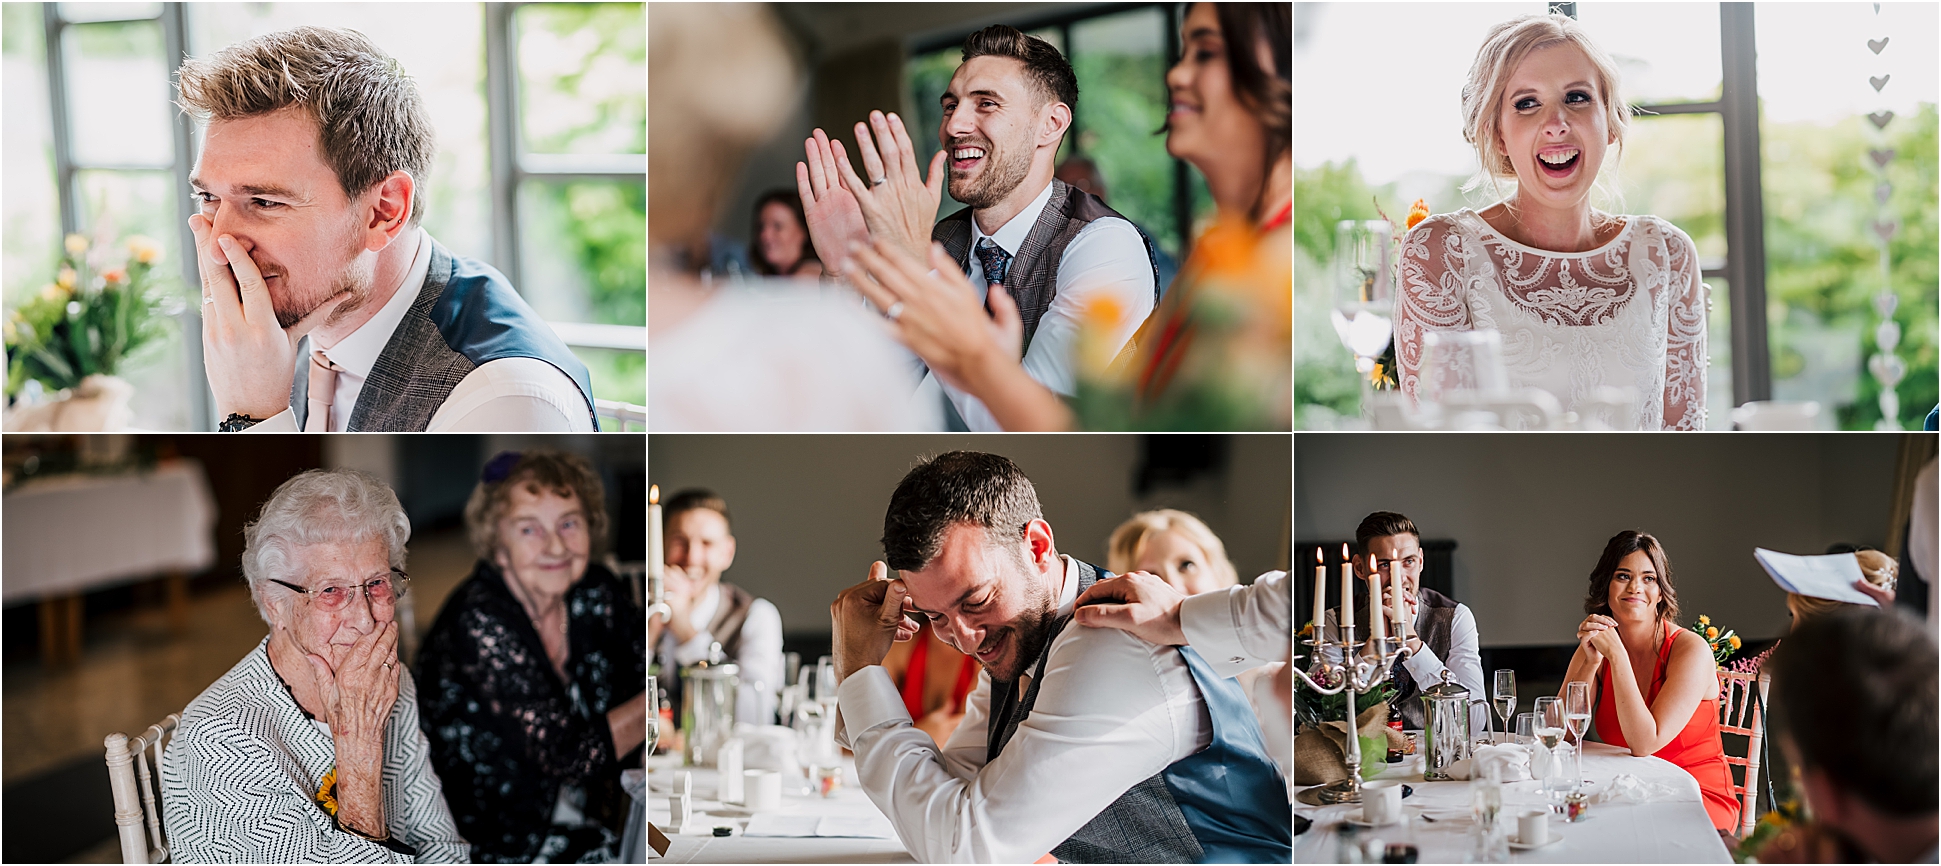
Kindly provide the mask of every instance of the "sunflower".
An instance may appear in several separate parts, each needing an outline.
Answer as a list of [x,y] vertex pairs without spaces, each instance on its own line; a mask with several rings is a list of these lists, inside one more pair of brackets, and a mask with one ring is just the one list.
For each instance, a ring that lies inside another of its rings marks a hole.
[[323,810],[332,817],[336,816],[338,809],[338,804],[336,796],[336,779],[334,765],[323,777],[314,798]]

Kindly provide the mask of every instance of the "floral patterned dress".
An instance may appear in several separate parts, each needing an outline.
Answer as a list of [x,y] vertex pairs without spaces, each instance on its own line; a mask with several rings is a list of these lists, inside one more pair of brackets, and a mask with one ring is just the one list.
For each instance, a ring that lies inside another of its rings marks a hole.
[[1613,419],[1614,426],[1643,430],[1703,430],[1706,421],[1708,287],[1703,283],[1693,241],[1679,228],[1655,216],[1626,216],[1617,236],[1592,251],[1564,253],[1535,249],[1507,238],[1468,208],[1427,218],[1405,235],[1393,327],[1401,388],[1412,400],[1420,397],[1424,335],[1430,331],[1499,330],[1511,388],[1533,387],[1552,393],[1567,411],[1577,411],[1602,395],[1621,392],[1633,402],[1629,417]]
[[421,725],[431,745],[431,759],[461,834],[472,843],[475,862],[603,862],[615,852],[630,800],[619,784],[621,769],[641,762],[638,747],[628,756],[616,755],[605,713],[644,691],[646,672],[644,617],[624,583],[597,563],[566,593],[569,647],[565,682],[550,664],[533,623],[496,568],[482,561],[446,602],[426,638],[417,663]]

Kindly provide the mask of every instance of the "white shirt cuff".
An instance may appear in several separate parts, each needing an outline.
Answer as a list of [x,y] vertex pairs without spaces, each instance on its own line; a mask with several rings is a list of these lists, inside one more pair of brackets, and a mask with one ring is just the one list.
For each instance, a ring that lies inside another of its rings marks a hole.
[[301,432],[295,421],[293,410],[287,409],[273,416],[247,428],[239,432]]
[[838,686],[838,719],[835,737],[839,746],[853,751],[851,731],[865,732],[877,727],[898,722],[913,724],[900,693],[884,667],[880,665],[871,665],[850,675]]
[[1232,598],[1234,587],[1225,592],[1209,592],[1187,597],[1181,604],[1179,613],[1181,626],[1189,645],[1222,676],[1231,676],[1265,662],[1249,655],[1242,644],[1239,625],[1234,614]]
[[708,659],[710,647],[716,639],[706,629],[698,630],[693,638],[675,647],[673,654],[677,664],[684,667]]

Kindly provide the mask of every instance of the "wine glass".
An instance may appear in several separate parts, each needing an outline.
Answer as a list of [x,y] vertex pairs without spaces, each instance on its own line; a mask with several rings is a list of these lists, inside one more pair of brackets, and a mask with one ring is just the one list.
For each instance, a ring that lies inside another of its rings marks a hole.
[[1537,722],[1539,715],[1533,712],[1517,713],[1515,730],[1516,744],[1528,746],[1535,740],[1536,734]]
[[1344,220],[1338,223],[1335,269],[1335,302],[1331,318],[1340,340],[1356,356],[1357,370],[1366,375],[1373,370],[1375,361],[1387,348],[1392,336],[1392,318],[1394,308],[1392,259],[1394,227],[1385,220]]
[[1535,700],[1537,739],[1544,757],[1545,771],[1540,778],[1544,795],[1552,811],[1561,813],[1563,809],[1563,795],[1571,788],[1564,778],[1557,750],[1564,740],[1565,728],[1561,700],[1554,696],[1542,696]]
[[660,734],[661,722],[657,682],[657,676],[648,676],[646,682],[646,702],[645,709],[647,753],[651,755]]
[[1571,682],[1567,684],[1564,707],[1564,717],[1570,732],[1578,744],[1576,771],[1573,777],[1574,786],[1582,786],[1581,757],[1583,737],[1587,731],[1591,720],[1591,684],[1587,682]]
[[1493,672],[1492,705],[1497,715],[1503,719],[1506,739],[1508,735],[1508,725],[1517,705],[1515,678],[1514,671],[1509,669],[1501,669]]

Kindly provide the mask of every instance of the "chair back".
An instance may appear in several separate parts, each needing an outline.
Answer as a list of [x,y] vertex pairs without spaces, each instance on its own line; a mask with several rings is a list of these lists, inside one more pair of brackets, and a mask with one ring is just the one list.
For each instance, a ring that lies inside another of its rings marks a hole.
[[1744,782],[1732,784],[1733,794],[1740,799],[1742,808],[1739,834],[1742,838],[1753,831],[1757,818],[1758,781],[1762,760],[1762,745],[1765,739],[1763,710],[1770,681],[1769,675],[1762,671],[1742,672],[1721,669],[1717,672],[1721,683],[1720,708],[1721,712],[1720,733],[1741,735],[1747,738],[1747,752],[1743,757],[1733,755],[1730,749],[1725,750],[1725,761],[1731,766],[1744,767]]
[[618,401],[595,398],[596,415],[603,431],[615,432],[645,430],[647,410],[645,406]]
[[169,851],[161,819],[159,767],[164,748],[179,724],[180,714],[172,714],[133,738],[118,732],[105,737],[106,761],[114,801],[114,815],[124,864],[168,863]]

